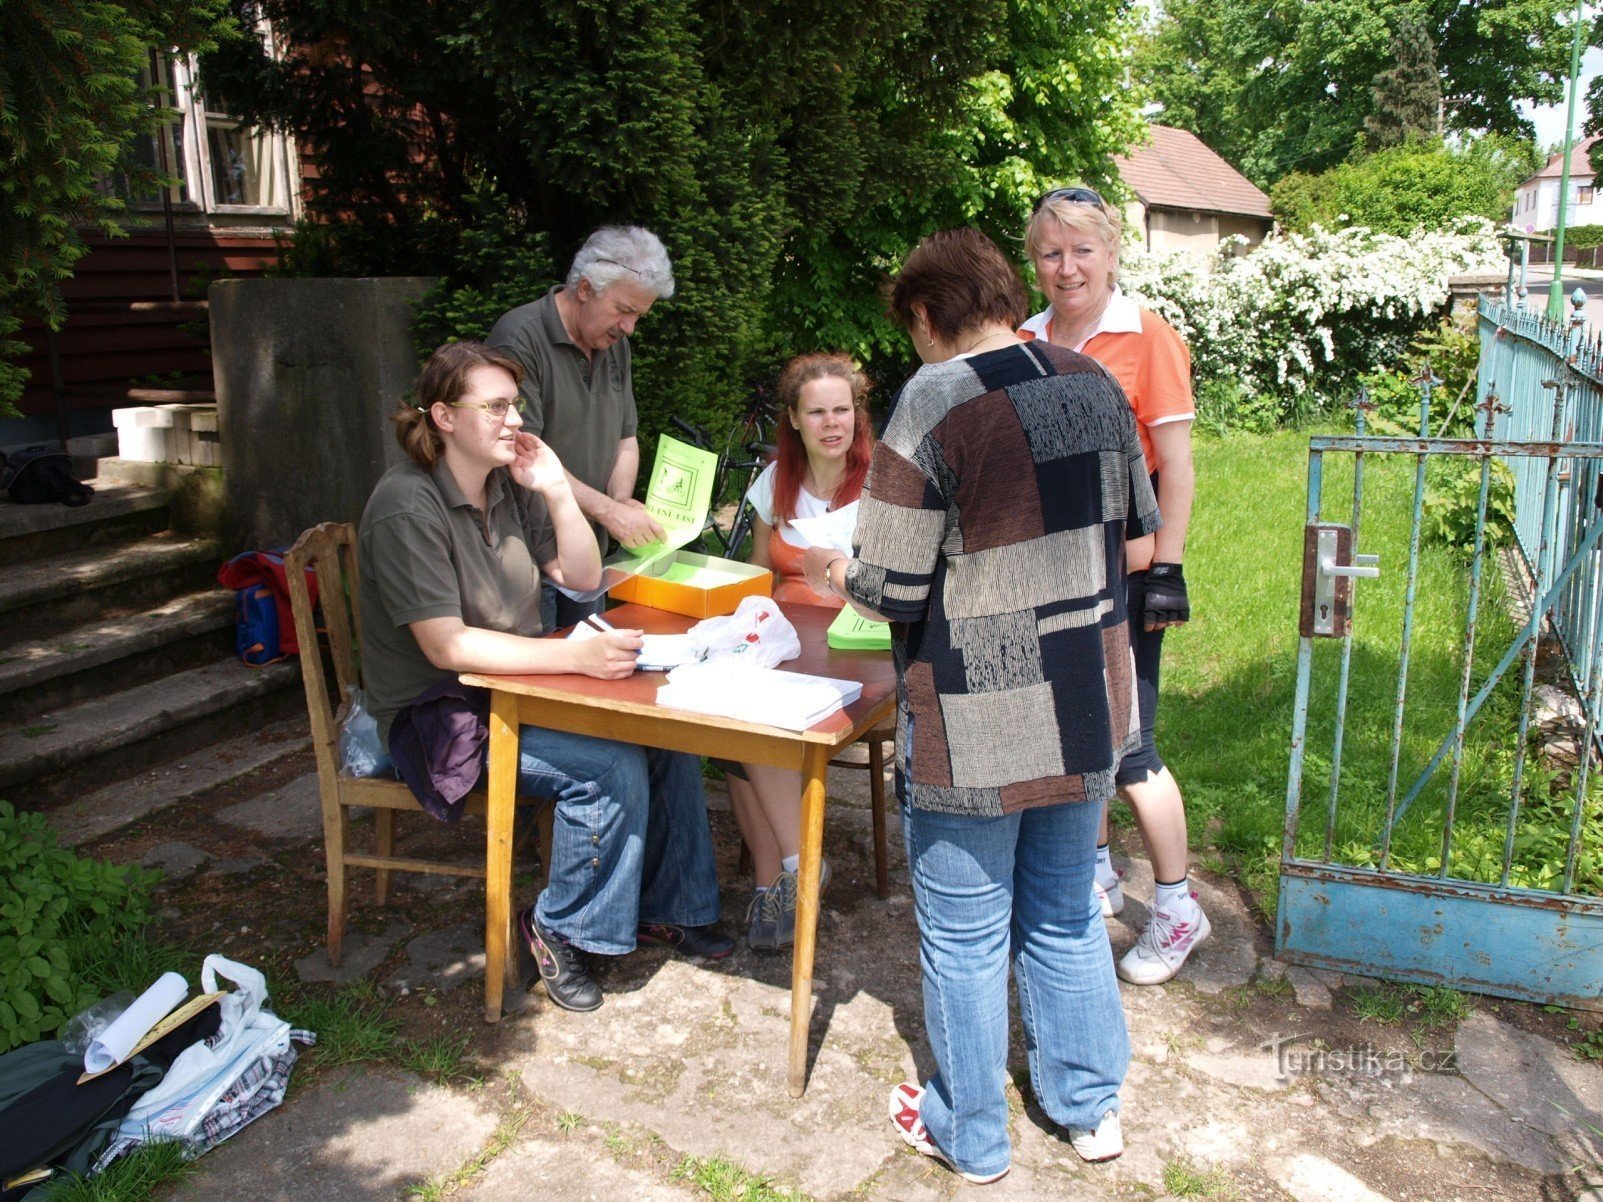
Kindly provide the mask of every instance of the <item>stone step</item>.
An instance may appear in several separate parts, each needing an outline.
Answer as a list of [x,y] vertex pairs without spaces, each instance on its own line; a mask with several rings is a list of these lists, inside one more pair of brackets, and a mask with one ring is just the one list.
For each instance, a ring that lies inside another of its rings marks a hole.
[[[256,773],[293,779],[311,748],[305,711],[219,741],[144,772],[127,774],[104,788],[77,796],[49,810],[48,819],[63,845],[74,846],[97,840],[164,810]],[[299,759],[295,771],[285,767],[290,761]]]
[[258,730],[304,706],[298,662],[293,659],[254,669],[230,658],[167,676],[143,685],[87,700],[0,729],[0,795],[23,807],[44,809],[77,798],[105,783],[129,777],[152,764],[169,761],[242,731]]
[[169,520],[169,495],[165,489],[143,487],[126,483],[95,484],[95,495],[85,506],[73,507],[58,504],[28,505],[0,502],[0,567],[17,564],[78,549],[143,537],[167,529]]
[[177,671],[215,661],[234,647],[233,593],[221,588],[187,594],[143,612],[82,625],[50,638],[7,647],[0,655],[0,725],[20,723],[39,713],[56,710],[83,699],[108,694]]
[[17,642],[47,638],[83,623],[133,614],[215,583],[216,569],[223,558],[216,544],[208,540],[157,534],[132,543],[80,549],[11,566],[0,577],[0,655]]

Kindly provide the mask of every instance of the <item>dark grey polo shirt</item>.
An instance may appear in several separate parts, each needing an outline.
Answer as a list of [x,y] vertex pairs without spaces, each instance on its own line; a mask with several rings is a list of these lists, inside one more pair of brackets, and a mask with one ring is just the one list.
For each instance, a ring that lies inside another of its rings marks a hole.
[[[616,460],[619,440],[636,435],[637,413],[632,388],[632,355],[627,337],[590,359],[569,337],[556,306],[557,287],[535,302],[511,310],[496,322],[485,342],[507,351],[523,365],[524,375],[520,391],[525,428],[548,442],[572,476],[605,495]],[[592,522],[603,554],[608,546],[606,529]]]
[[470,505],[442,461],[431,474],[409,460],[387,470],[368,501],[358,532],[362,673],[369,703],[386,746],[391,721],[404,706],[449,673],[430,664],[408,626],[411,622],[438,617],[460,617],[465,625],[525,636],[540,635],[539,565],[556,559],[556,539],[543,498],[513,482],[505,468],[492,471],[487,486],[488,523],[484,512]]

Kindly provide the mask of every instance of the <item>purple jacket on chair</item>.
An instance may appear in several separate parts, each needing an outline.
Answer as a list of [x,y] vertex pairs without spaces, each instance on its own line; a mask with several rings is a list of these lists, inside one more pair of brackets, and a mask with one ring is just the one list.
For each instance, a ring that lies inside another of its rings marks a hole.
[[396,715],[391,727],[388,746],[398,773],[427,813],[443,822],[454,823],[462,816],[462,799],[477,786],[483,770],[483,752],[488,735],[489,690],[464,685],[453,675],[432,686]]

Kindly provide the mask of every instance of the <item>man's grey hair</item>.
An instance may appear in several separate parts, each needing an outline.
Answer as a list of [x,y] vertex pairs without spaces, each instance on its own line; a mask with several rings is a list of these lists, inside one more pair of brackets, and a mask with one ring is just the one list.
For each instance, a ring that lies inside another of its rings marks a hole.
[[606,226],[595,231],[576,254],[566,280],[567,288],[576,288],[581,279],[587,279],[597,294],[622,279],[631,279],[660,298],[670,298],[676,289],[668,254],[661,240],[650,231],[638,226]]

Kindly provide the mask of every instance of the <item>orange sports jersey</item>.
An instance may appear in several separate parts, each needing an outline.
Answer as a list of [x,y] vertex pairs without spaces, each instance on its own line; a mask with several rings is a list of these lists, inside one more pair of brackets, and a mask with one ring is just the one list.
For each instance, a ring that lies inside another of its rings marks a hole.
[[[1135,413],[1141,443],[1149,472],[1154,468],[1154,454],[1148,427],[1171,421],[1194,418],[1190,353],[1183,340],[1163,318],[1147,310],[1139,309],[1139,330],[1104,330],[1094,334],[1080,350],[1108,368],[1123,389]],[[1050,311],[1035,316],[1018,334],[1027,341],[1042,333],[1051,341]]]

